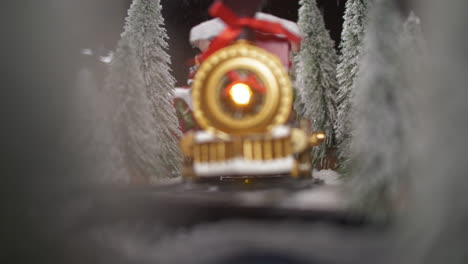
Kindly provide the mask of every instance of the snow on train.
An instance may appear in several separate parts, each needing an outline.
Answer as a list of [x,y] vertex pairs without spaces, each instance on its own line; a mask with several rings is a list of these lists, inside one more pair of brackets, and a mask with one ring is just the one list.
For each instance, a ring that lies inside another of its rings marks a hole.
[[[210,13],[217,18],[203,23],[192,29],[190,41],[204,52],[199,58],[201,62],[194,77],[190,90],[178,90],[176,94],[192,107],[194,117],[200,129],[186,133],[181,140],[181,148],[185,158],[183,174],[186,178],[194,180],[206,179],[257,178],[291,176],[296,178],[310,176],[312,169],[310,154],[310,149],[322,143],[325,139],[325,134],[320,132],[309,133],[307,124],[302,129],[293,127],[290,120],[294,96],[291,80],[288,71],[291,65],[290,52],[299,47],[300,39],[299,29],[295,23],[268,14],[258,13],[252,18],[238,17],[222,1],[218,1],[211,8]],[[238,39],[245,27],[250,28],[255,37],[253,41]]]

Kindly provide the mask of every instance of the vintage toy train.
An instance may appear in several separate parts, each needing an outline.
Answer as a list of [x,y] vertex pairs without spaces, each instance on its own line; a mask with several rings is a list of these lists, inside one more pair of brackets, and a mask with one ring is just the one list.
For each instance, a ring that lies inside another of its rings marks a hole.
[[[307,124],[301,128],[295,128],[290,121],[294,97],[294,92],[288,72],[290,42],[282,35],[263,34],[258,32],[260,41],[236,40],[210,54],[203,61],[194,77],[190,93],[194,117],[201,130],[186,133],[181,140],[181,148],[185,157],[184,168],[184,176],[188,179],[197,180],[204,179],[249,178],[253,177],[257,178],[291,176],[296,178],[310,176],[312,169],[309,149],[322,143],[326,139],[323,133],[309,133]],[[286,56],[277,51],[286,46],[288,48]],[[270,44],[277,43],[276,47]]]

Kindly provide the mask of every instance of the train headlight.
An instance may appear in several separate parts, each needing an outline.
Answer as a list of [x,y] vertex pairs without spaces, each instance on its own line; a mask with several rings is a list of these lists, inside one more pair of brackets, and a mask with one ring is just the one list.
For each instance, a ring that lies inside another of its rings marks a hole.
[[229,92],[229,94],[232,100],[238,105],[244,106],[249,104],[251,101],[253,95],[252,90],[247,84],[242,83],[238,83],[233,85]]

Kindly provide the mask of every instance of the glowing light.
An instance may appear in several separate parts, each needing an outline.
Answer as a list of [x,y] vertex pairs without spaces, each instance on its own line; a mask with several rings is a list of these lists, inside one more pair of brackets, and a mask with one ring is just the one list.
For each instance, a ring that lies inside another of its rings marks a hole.
[[242,83],[238,83],[234,85],[233,85],[229,92],[230,95],[232,99],[236,104],[241,105],[248,105],[250,102],[252,98],[252,91],[250,87],[246,84]]
[[321,133],[317,134],[317,139],[322,140],[324,140],[326,138],[325,134]]

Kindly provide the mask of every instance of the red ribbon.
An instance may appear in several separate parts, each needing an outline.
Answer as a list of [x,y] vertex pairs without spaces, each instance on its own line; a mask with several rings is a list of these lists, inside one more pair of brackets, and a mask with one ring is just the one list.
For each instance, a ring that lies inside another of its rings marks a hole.
[[279,23],[260,20],[248,17],[239,17],[223,3],[220,1],[216,1],[211,7],[209,12],[211,16],[220,18],[226,24],[226,28],[217,38],[213,40],[206,52],[200,56],[199,61],[202,62],[208,57],[220,49],[221,49],[228,45],[233,41],[241,34],[244,27],[247,27],[263,33],[279,35],[284,35],[288,40],[298,44],[300,43],[301,39],[300,37],[289,31]]
[[234,71],[227,72],[227,76],[231,79],[231,83],[225,88],[223,92],[223,96],[227,97],[228,96],[230,91],[234,85],[239,83],[243,83],[254,89],[256,91],[260,93],[265,94],[266,90],[264,86],[260,83],[258,81],[254,74],[252,74],[248,75],[246,79],[241,77],[239,74]]

